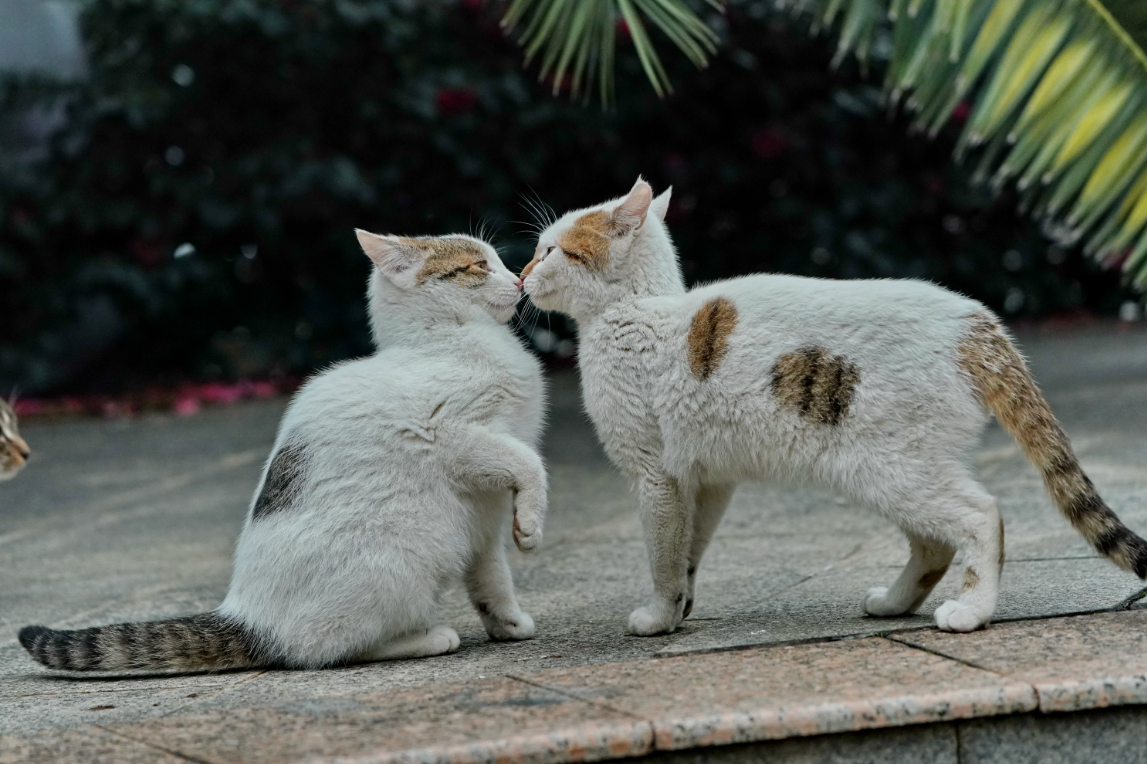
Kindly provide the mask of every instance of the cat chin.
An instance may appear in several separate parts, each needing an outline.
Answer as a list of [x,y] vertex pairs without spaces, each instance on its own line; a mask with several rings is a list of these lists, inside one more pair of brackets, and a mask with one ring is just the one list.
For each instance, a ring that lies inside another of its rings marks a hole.
[[24,467],[22,465],[13,469],[6,469],[0,472],[0,483],[11,479],[15,477],[18,472]]

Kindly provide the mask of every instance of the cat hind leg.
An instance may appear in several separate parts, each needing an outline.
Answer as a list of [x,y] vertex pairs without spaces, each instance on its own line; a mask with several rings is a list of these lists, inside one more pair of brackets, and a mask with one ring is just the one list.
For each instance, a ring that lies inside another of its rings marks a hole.
[[936,624],[941,630],[955,632],[970,632],[987,625],[996,607],[1000,577],[1003,565],[1003,526],[994,497],[985,494],[974,513],[970,512],[963,524],[963,538],[960,547],[963,553],[965,569],[958,599],[944,602],[935,612]]
[[889,587],[878,587],[870,589],[865,596],[863,608],[868,615],[880,617],[896,616],[916,612],[947,571],[955,552],[955,548],[946,543],[910,536],[911,558],[895,582]]
[[428,630],[381,642],[364,651],[354,658],[354,662],[367,662],[398,659],[431,657],[455,652],[459,648],[460,640],[455,630],[449,626],[437,625]]

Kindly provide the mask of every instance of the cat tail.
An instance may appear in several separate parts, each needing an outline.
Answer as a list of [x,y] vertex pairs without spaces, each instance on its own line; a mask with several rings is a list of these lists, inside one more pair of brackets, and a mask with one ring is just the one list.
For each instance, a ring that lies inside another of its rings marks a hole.
[[18,637],[21,644],[36,661],[52,669],[72,671],[171,670],[191,671],[262,667],[274,662],[264,644],[250,629],[232,618],[213,612],[154,622],[125,623],[77,630],[56,630],[41,626],[26,626],[19,631]]
[[1083,471],[1066,435],[1032,377],[1022,356],[1010,340],[995,316],[985,311],[974,315],[960,347],[960,364],[971,377],[975,389],[1006,431],[1016,440],[1027,457],[1040,472],[1051,498],[1068,521],[1096,550],[1124,569],[1134,573],[1142,579],[1147,578],[1147,542],[1128,528],[1102,500],[1092,482]]

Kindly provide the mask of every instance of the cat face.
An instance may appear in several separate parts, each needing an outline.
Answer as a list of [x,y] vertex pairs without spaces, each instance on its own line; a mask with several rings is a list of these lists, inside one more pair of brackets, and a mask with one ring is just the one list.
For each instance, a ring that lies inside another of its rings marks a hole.
[[355,232],[360,244],[381,275],[398,290],[404,300],[430,304],[445,310],[459,310],[476,306],[503,324],[512,317],[521,291],[521,280],[504,266],[493,247],[480,239],[460,234],[437,237],[415,237],[382,236],[359,230]]
[[595,302],[595,297],[611,285],[623,285],[627,281],[641,278],[641,264],[633,255],[634,243],[651,214],[659,223],[663,221],[670,195],[668,190],[655,199],[648,183],[639,178],[628,196],[599,205],[565,214],[541,233],[533,260],[522,270],[525,291],[536,305],[544,310],[575,311],[579,305]]
[[18,471],[24,466],[30,454],[30,450],[27,444],[20,436],[18,432],[18,424],[16,414],[8,404],[0,399],[0,481],[7,480],[15,476]]

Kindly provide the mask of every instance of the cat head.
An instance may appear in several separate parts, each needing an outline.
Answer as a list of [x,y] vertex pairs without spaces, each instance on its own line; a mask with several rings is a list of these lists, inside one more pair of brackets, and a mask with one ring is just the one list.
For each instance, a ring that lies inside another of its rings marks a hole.
[[7,480],[15,476],[18,471],[24,466],[30,454],[30,450],[27,444],[19,435],[17,418],[13,408],[0,398],[0,481]]
[[461,319],[480,314],[488,315],[502,324],[513,316],[521,289],[521,281],[501,261],[493,247],[480,239],[460,234],[435,237],[404,237],[379,235],[357,229],[358,242],[375,267],[371,278],[370,293],[371,315],[377,343],[386,326],[406,315],[416,320],[425,320],[437,316],[449,316]]
[[669,204],[671,188],[655,198],[650,185],[639,177],[628,195],[599,205],[566,213],[541,232],[533,260],[522,270],[525,291],[536,305],[544,310],[557,310],[576,316],[595,307],[599,307],[620,295],[642,295],[678,291],[671,284],[680,284],[681,276],[675,253],[663,221]]

